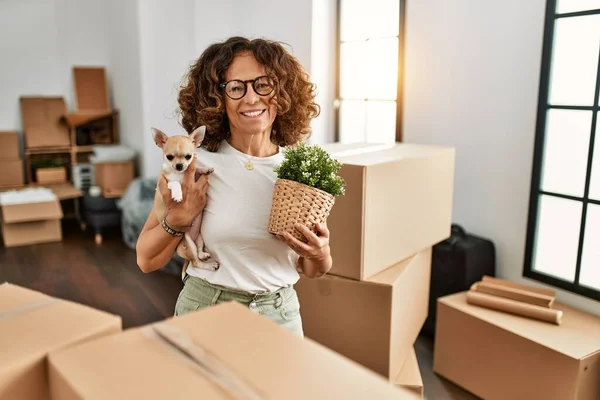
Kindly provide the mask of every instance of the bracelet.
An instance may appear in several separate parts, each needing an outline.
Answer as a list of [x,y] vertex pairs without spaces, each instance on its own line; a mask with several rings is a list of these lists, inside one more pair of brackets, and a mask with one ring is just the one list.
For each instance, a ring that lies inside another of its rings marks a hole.
[[173,236],[178,237],[182,237],[184,234],[184,232],[176,231],[169,227],[166,221],[166,218],[164,218],[161,223],[161,225],[166,232]]

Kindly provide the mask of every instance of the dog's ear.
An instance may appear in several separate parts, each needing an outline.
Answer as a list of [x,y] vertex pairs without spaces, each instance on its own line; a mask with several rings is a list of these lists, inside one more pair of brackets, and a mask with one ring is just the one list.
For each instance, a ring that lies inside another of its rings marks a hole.
[[191,133],[189,137],[193,141],[194,145],[196,149],[202,142],[204,138],[206,130],[206,126],[200,126]]
[[156,144],[159,148],[163,148],[163,147],[166,142],[168,138],[167,135],[158,129],[152,127],[151,129],[153,138]]

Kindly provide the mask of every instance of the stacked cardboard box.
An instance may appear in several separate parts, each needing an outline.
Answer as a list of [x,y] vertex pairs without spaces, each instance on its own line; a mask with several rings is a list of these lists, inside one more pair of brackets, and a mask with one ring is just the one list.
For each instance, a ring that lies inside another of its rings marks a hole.
[[328,226],[331,233],[330,245],[334,264],[328,275],[317,279],[301,278],[296,286],[300,301],[305,335],[380,374],[393,382],[400,380],[401,372],[413,353],[413,346],[427,315],[432,246],[450,235],[454,165],[454,150],[450,148],[407,144],[376,145],[362,144],[330,144],[322,147],[343,164],[340,174],[346,180],[346,195],[337,198],[328,221]]
[[15,188],[23,186],[24,182],[23,171],[23,163],[20,154],[18,133],[15,131],[0,131],[0,171],[2,171],[0,175],[0,189]]

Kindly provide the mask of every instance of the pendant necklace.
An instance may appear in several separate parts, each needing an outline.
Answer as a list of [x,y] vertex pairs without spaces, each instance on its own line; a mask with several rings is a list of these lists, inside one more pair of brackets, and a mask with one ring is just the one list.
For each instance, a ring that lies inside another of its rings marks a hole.
[[[252,159],[255,157],[253,156],[249,158],[248,157],[246,153],[245,155],[248,161],[247,162],[245,165],[246,170],[250,171],[253,170],[254,166],[253,167]],[[252,140],[254,136],[255,135],[252,135],[248,149],[247,153],[250,153],[250,149]]]

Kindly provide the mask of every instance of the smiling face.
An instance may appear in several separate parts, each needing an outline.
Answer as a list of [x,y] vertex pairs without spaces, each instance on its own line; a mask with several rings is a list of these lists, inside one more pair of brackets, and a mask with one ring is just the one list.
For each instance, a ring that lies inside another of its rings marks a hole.
[[[271,129],[276,116],[276,110],[275,106],[269,104],[269,100],[273,97],[275,91],[265,96],[260,96],[255,92],[251,82],[248,82],[245,96],[238,100],[234,100],[224,94],[225,106],[230,128],[232,135],[239,135],[250,136],[265,132],[270,136]],[[243,53],[235,57],[225,73],[225,81],[227,82],[235,79],[244,81],[251,80],[266,75],[265,69],[255,58],[251,53]]]

